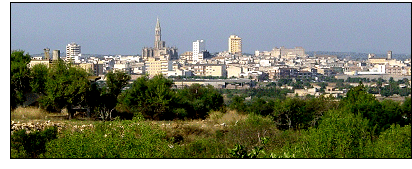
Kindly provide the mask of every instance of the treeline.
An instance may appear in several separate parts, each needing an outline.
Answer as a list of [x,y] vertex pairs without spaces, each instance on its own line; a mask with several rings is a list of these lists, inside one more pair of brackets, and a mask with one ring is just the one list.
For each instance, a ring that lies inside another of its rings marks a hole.
[[11,55],[11,105],[12,109],[21,104],[25,101],[24,95],[31,92],[40,94],[39,103],[40,107],[52,112],[59,112],[65,108],[70,112],[74,107],[89,107],[93,116],[106,120],[112,119],[115,115],[126,118],[130,118],[134,116],[142,116],[147,119],[160,120],[187,119],[192,119],[205,118],[208,112],[212,110],[223,110],[224,107],[223,98],[220,93],[211,86],[202,86],[195,84],[189,87],[179,90],[171,90],[173,81],[159,75],[149,79],[146,75],[134,81],[130,88],[126,91],[122,91],[130,79],[130,76],[123,72],[110,72],[106,74],[106,84],[100,85],[92,79],[88,79],[91,75],[83,69],[61,61],[54,63],[48,68],[42,64],[35,65],[32,69],[28,69],[27,65],[30,61],[30,55],[24,55],[24,51],[13,51]]
[[252,113],[264,116],[270,116],[278,127],[281,129],[306,129],[309,127],[315,127],[319,122],[326,111],[333,110],[337,110],[348,111],[354,114],[359,114],[363,117],[369,119],[369,127],[377,132],[385,130],[392,124],[405,125],[411,123],[410,110],[410,97],[407,97],[402,104],[392,100],[385,100],[380,102],[371,94],[367,93],[367,88],[362,84],[353,88],[347,93],[347,97],[346,97],[337,102],[334,97],[327,97],[321,96],[317,98],[311,97],[303,98],[303,99],[295,97],[282,99],[276,99],[268,97],[254,97],[248,100],[241,96],[237,95],[232,98],[228,106],[230,109],[237,110],[237,112],[248,114]]

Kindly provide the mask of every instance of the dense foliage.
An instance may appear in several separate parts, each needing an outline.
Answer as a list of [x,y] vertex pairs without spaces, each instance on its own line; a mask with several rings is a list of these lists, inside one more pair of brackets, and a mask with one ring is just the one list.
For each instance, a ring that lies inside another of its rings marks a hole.
[[50,68],[46,78],[45,88],[45,93],[46,95],[41,98],[40,102],[43,107],[47,110],[52,111],[59,111],[64,108],[71,108],[75,106],[87,104],[85,100],[88,89],[90,84],[88,80],[88,73],[83,69],[67,64],[62,61],[59,61],[54,65]]
[[161,120],[165,120],[182,119],[186,118],[191,119],[205,118],[210,110],[220,110],[223,106],[223,97],[211,86],[206,86],[206,87],[195,84],[183,89],[176,91],[171,89],[173,82],[170,80],[165,78],[161,75],[157,75],[150,79],[146,76],[139,78],[135,81],[133,83],[130,89],[124,92],[118,99],[119,103],[118,107],[119,111],[126,111],[137,115],[142,114],[146,119]]
[[12,50],[10,62],[11,60],[10,69],[11,67],[10,76],[11,85],[10,83],[11,105],[12,109],[13,108],[21,104],[25,101],[24,94],[25,94],[31,90],[30,87],[30,72],[27,66],[31,59],[29,54],[24,54],[24,51],[18,50],[17,51],[13,51]]

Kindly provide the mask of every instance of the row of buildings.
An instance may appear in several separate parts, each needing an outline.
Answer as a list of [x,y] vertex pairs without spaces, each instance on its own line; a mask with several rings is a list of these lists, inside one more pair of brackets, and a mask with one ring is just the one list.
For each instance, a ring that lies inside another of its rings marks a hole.
[[[229,78],[239,78],[250,79],[258,81],[271,80],[275,81],[284,78],[312,78],[316,79],[321,76],[334,76],[339,74],[353,76],[368,74],[369,75],[381,75],[386,74],[411,76],[410,66],[410,59],[405,61],[400,61],[392,58],[392,52],[389,51],[386,58],[379,58],[372,54],[369,55],[368,60],[358,61],[341,59],[333,55],[318,55],[310,56],[305,53],[305,49],[301,47],[288,48],[282,47],[276,47],[269,51],[255,51],[255,55],[246,55],[242,54],[242,38],[236,35],[230,35],[228,39],[228,50],[211,55],[206,49],[206,41],[202,39],[193,42],[193,50],[185,52],[179,56],[176,47],[166,47],[166,42],[161,39],[161,29],[159,19],[157,19],[155,30],[154,47],[142,47],[142,55],[128,56],[104,56],[103,58],[93,57],[85,57],[81,55],[81,46],[75,43],[71,43],[66,46],[66,56],[61,59],[84,68],[97,76],[102,76],[109,71],[123,71],[129,74],[137,76],[147,74],[151,76],[162,74],[165,76],[209,76]],[[29,66],[42,63],[47,65],[56,59],[60,58],[60,54],[59,50],[54,50],[52,59],[50,56],[50,49],[46,48],[44,51],[44,57],[39,57],[33,58]]]

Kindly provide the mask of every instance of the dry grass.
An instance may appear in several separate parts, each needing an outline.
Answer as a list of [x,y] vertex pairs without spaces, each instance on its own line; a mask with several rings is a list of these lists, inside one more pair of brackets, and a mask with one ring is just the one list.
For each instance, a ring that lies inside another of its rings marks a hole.
[[18,119],[19,120],[36,120],[51,119],[51,117],[56,116],[64,116],[68,114],[66,113],[50,113],[42,109],[34,107],[19,107],[11,111],[11,119],[14,120]]
[[[210,112],[209,116],[204,120],[189,120],[183,121],[179,120],[175,121],[168,121],[156,122],[166,133],[168,138],[174,138],[176,142],[184,143],[188,143],[198,139],[214,137],[218,131],[222,131],[226,132],[229,130],[229,126],[233,126],[238,122],[243,120],[247,118],[247,115],[238,114],[236,111],[229,111],[225,113],[222,113],[218,111]],[[224,123],[226,125],[220,125]]]
[[216,124],[220,124],[224,123],[228,125],[233,125],[238,121],[243,120],[247,118],[247,115],[244,115],[240,114],[233,110],[231,110],[224,113],[222,113],[218,111],[211,112],[206,120]]
[[38,108],[29,107],[21,108],[23,107],[19,107],[17,108],[11,112],[11,119],[45,119],[46,115],[47,117],[47,112],[43,110]]

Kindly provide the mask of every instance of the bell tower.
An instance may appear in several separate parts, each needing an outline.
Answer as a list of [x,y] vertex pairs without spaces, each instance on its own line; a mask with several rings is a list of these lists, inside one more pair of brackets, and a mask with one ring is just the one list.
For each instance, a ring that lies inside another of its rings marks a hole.
[[157,17],[157,21],[155,29],[155,38],[154,47],[155,49],[159,49],[164,48],[165,44],[162,40],[161,42],[161,29],[159,20]]

